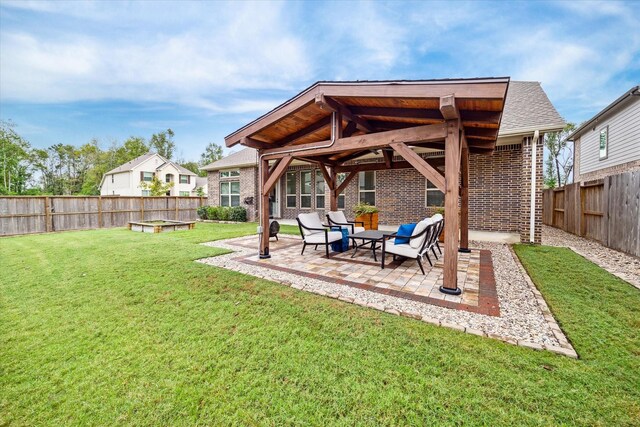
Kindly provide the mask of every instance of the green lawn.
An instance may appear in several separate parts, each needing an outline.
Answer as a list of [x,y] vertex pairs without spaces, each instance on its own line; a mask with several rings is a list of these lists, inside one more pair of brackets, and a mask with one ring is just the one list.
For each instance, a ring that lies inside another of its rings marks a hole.
[[255,225],[198,224],[196,230],[161,234],[134,233],[121,229],[74,232],[0,239],[0,425],[306,425],[310,424],[363,425],[639,425],[640,417],[640,292],[566,249],[517,245],[516,249],[580,356],[580,360],[521,348],[314,295],[244,275],[192,262],[198,258],[220,254],[224,251],[194,243],[256,232]]

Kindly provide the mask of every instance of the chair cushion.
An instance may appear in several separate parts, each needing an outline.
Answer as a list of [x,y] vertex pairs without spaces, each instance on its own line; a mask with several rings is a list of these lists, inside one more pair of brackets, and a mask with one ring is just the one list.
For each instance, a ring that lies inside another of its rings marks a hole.
[[[426,219],[419,222],[414,229],[412,235],[413,236],[417,235],[424,231],[428,226],[432,224],[432,219]],[[411,239],[409,243],[411,247],[415,249],[419,249],[422,245],[427,237],[427,232],[418,238]]]
[[354,234],[359,233],[365,231],[365,228],[363,227],[358,226],[354,226]]
[[319,232],[305,236],[304,240],[308,244],[321,244],[330,243],[335,241],[342,240],[342,232],[338,231],[331,231],[327,233],[328,243],[325,239],[325,235],[324,232]]
[[416,258],[418,255],[418,250],[412,247],[408,244],[398,244],[400,245],[394,243],[390,240],[385,242],[385,253],[389,253],[398,255],[403,256],[409,258]]
[[[417,224],[413,223],[409,223],[411,224],[402,224],[398,229],[397,234],[400,236],[411,236]],[[408,244],[409,242],[409,238],[407,237],[405,238],[401,237],[397,237],[393,240],[395,244]]]
[[443,218],[442,214],[438,213],[435,213],[431,218],[431,219],[434,223],[443,219]]
[[343,223],[341,224],[347,223],[347,220],[345,216],[343,211],[331,211],[327,214],[331,220],[332,221],[338,223]]
[[[303,225],[307,227],[314,228],[321,228],[319,229],[325,228],[320,220],[318,214],[314,212],[315,213],[309,213],[299,214],[298,218]],[[304,236],[306,236],[320,232],[316,230],[308,230],[303,227],[302,229]],[[323,238],[324,240],[324,234],[322,234]]]

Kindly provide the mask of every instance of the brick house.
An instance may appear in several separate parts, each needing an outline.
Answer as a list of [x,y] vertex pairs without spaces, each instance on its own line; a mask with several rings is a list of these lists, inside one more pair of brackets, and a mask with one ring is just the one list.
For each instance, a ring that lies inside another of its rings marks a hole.
[[[534,241],[540,243],[541,231],[543,172],[543,133],[561,130],[565,124],[538,82],[510,81],[495,150],[489,155],[471,153],[469,164],[469,226],[471,230],[519,234],[520,241],[530,241],[531,219],[533,213]],[[392,225],[416,221],[432,213],[444,204],[444,196],[414,168],[359,172],[358,178],[351,181],[338,200],[338,208],[345,210],[347,218],[353,218],[352,207],[360,201],[366,201],[379,207],[379,224]],[[247,208],[249,220],[256,221],[258,217],[258,184],[257,151],[251,148],[245,148],[203,168],[208,171],[209,203],[213,205],[239,205]],[[322,174],[313,164],[294,160],[271,193],[269,212],[274,218],[293,219],[301,212],[317,211],[323,217],[329,209],[329,191]],[[416,150],[423,158],[436,159],[444,157],[444,151],[426,148]],[[383,156],[378,152],[374,152],[351,163],[383,162]],[[531,210],[531,184],[535,176],[534,206]]]
[[625,172],[640,170],[640,86],[635,86],[589,120],[584,123],[570,135],[569,139],[574,141],[574,182],[581,182],[590,181]]

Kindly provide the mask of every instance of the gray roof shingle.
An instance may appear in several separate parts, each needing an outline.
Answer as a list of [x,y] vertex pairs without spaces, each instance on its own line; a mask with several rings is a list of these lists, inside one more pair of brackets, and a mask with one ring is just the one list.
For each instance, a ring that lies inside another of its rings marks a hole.
[[511,81],[508,88],[499,135],[504,135],[513,134],[524,131],[563,129],[565,122],[551,103],[539,82],[519,81]]
[[226,168],[257,164],[257,150],[248,147],[241,150],[203,167],[200,169],[209,171],[222,169]]

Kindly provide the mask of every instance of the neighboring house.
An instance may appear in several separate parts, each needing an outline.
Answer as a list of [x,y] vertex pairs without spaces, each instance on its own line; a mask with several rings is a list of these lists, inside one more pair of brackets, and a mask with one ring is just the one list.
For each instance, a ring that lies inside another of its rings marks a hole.
[[[535,168],[535,203],[533,209],[535,223],[534,240],[540,242],[541,228],[543,175],[543,133],[559,131],[566,125],[538,82],[510,81],[496,147],[491,155],[470,154],[470,202],[469,228],[476,230],[519,234],[521,241],[529,241],[531,202],[532,169]],[[346,211],[347,218],[353,219],[352,207],[361,200],[380,207],[379,224],[395,225],[419,220],[444,205],[444,196],[414,168],[361,172],[359,178],[352,180],[338,200],[338,208]],[[202,168],[208,171],[209,185],[209,205],[239,205],[247,208],[249,220],[258,220],[258,187],[257,151],[248,147]],[[325,185],[322,173],[311,164],[295,160],[271,193],[270,214],[276,218],[294,219],[301,212],[317,211],[323,219],[329,208],[329,187]],[[419,152],[424,157],[444,157],[444,151],[425,149]],[[381,153],[374,153],[355,162],[383,161]]]
[[141,187],[141,182],[150,182],[155,175],[163,182],[173,182],[174,184],[166,195],[171,196],[191,196],[196,184],[196,174],[156,153],[149,152],[130,161],[108,172],[103,176],[100,187],[102,195],[139,196],[149,196],[150,192]]
[[607,176],[640,169],[640,86],[635,86],[620,97],[592,118],[584,123],[567,138],[574,141],[574,182],[581,182],[599,179]]
[[198,196],[198,189],[200,188],[202,189],[202,193],[205,197],[208,193],[208,178],[206,177],[196,177],[195,182],[195,186],[192,191],[192,196]]

